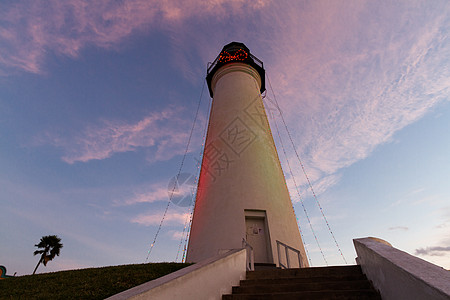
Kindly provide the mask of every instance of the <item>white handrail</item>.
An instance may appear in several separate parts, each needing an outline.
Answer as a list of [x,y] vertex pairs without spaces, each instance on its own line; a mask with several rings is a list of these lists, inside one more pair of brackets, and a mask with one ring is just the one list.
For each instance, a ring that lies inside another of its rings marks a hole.
[[[282,242],[277,240],[277,246],[278,258],[279,266],[284,269],[289,268],[291,267],[289,254],[289,250],[292,251],[297,254],[298,259],[299,263],[299,267],[302,268],[303,266],[302,262],[301,255],[300,251],[290,246],[289,246]],[[281,261],[281,255],[280,246],[283,246],[286,258],[286,265],[282,264]]]
[[[242,248],[245,248],[247,251],[246,267],[248,271],[253,271],[254,269],[254,256],[253,247],[249,244],[247,242],[243,237],[242,242]],[[247,250],[249,249],[250,251]]]

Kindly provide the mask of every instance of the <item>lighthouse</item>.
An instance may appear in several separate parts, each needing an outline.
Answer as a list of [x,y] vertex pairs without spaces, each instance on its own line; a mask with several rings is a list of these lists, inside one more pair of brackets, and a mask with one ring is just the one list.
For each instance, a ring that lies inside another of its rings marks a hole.
[[290,267],[308,267],[308,262],[287,187],[263,104],[261,95],[265,90],[265,71],[262,62],[253,55],[243,43],[233,42],[224,47],[213,63],[209,66],[206,78],[210,94],[213,99],[198,185],[186,260],[188,262],[198,262],[233,249],[242,248],[243,241],[253,249],[255,264],[270,264],[278,266],[286,266],[286,262],[291,262]]

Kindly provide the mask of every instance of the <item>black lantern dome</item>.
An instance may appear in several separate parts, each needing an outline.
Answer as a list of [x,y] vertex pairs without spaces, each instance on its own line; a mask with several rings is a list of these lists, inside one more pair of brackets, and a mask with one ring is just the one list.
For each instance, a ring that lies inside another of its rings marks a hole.
[[222,51],[214,61],[213,63],[208,66],[206,80],[207,80],[210,96],[213,97],[213,92],[211,86],[211,82],[214,75],[217,71],[219,69],[224,65],[237,62],[247,64],[255,69],[259,74],[261,78],[261,87],[260,91],[262,94],[265,90],[265,71],[263,67],[263,62],[251,54],[249,49],[243,43],[235,42],[231,42],[223,47]]

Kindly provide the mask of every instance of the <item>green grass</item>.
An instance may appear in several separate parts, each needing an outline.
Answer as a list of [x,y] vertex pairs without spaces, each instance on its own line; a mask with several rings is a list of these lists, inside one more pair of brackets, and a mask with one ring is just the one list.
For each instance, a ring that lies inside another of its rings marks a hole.
[[110,296],[138,285],[176,271],[189,265],[180,263],[151,263],[145,264],[127,265],[108,267],[84,269],[22,276],[0,280],[0,299],[103,299]]

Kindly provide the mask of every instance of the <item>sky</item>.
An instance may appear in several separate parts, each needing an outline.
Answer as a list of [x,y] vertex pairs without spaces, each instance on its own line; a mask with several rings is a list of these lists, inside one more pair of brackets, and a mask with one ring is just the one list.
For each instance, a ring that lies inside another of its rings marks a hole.
[[[185,226],[191,210],[185,201],[172,201],[158,230],[169,200],[169,184],[179,171],[192,177],[179,191],[185,198],[195,192],[195,184],[211,99],[204,85],[207,63],[214,60],[224,45],[233,41],[243,42],[264,64],[272,89],[268,88],[264,101],[311,265],[316,266],[344,264],[339,248],[349,264],[354,264],[356,255],[351,239],[371,236],[384,239],[395,247],[450,270],[450,39],[450,1],[423,1],[265,1],[222,0],[208,1],[81,1],[7,1],[0,2],[0,263],[10,274],[31,274],[39,258],[32,255],[43,235],[58,235],[64,244],[59,257],[38,269],[38,273],[80,268],[162,261],[181,261],[186,238]],[[295,152],[297,152],[317,197],[313,197]],[[338,244],[338,249],[327,226],[327,221]],[[322,207],[326,221],[318,208],[317,200]],[[281,113],[285,119],[288,131],[283,127]],[[275,125],[280,127],[280,137],[276,134]],[[292,175],[287,167],[288,160],[293,170]],[[283,154],[280,138],[288,155]],[[192,138],[187,148],[192,127]]]

